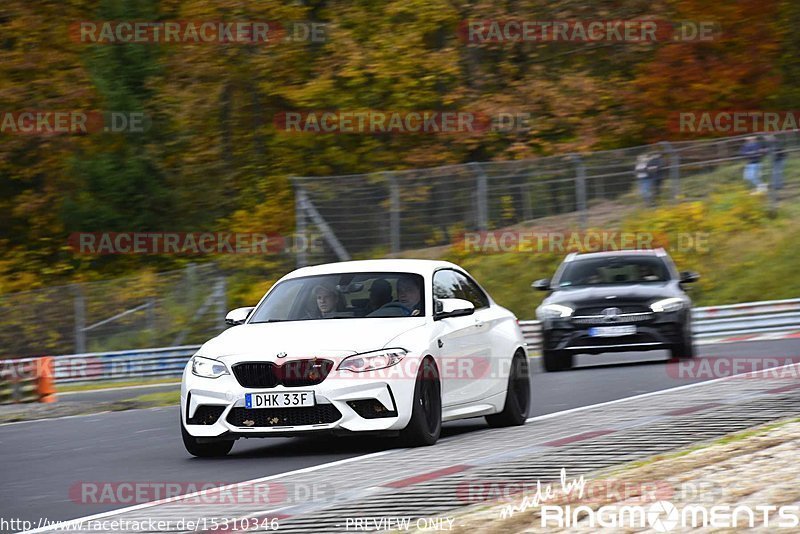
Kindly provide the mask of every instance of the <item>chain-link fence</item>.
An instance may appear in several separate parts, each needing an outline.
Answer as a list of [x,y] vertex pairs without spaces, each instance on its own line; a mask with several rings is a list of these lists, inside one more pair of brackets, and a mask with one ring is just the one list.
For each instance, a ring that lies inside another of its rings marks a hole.
[[[656,144],[622,149],[526,160],[463,164],[442,167],[356,175],[295,178],[297,231],[301,234],[320,233],[327,250],[317,254],[299,253],[297,265],[380,255],[452,243],[463,231],[490,230],[530,222],[547,225],[545,217],[560,216],[558,224],[572,223],[583,227],[608,223],[632,206],[651,205],[703,198],[713,191],[733,185],[746,185],[744,166],[757,158],[756,178],[764,184],[765,198],[774,206],[800,184],[800,162],[796,155],[800,148],[800,133],[792,131],[773,135],[739,136],[719,139]],[[757,136],[757,157],[746,151],[745,143]]]
[[213,264],[190,265],[182,270],[155,274],[147,273],[137,276],[0,295],[0,314],[3,318],[0,334],[1,358],[93,352],[202,343],[224,329],[224,316],[227,311],[225,278]]

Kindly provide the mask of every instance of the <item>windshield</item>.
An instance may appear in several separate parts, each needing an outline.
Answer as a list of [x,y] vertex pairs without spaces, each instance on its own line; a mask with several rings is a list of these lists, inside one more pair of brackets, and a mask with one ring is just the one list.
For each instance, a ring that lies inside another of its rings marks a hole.
[[602,258],[580,259],[566,264],[564,269],[557,282],[558,288],[586,286],[643,283],[655,283],[667,281],[670,277],[667,267],[660,258],[652,257],[618,256],[611,256]]
[[312,276],[292,279],[280,282],[254,312],[250,323],[374,317],[398,317],[425,316],[423,278],[417,274],[392,272],[358,272]]

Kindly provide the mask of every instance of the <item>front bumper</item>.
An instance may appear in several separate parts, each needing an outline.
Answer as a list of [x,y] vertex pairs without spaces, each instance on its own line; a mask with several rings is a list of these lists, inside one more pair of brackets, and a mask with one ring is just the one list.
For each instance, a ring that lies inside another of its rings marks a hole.
[[[346,433],[350,432],[391,433],[404,429],[410,418],[415,381],[406,377],[376,379],[354,373],[332,370],[324,381],[314,386],[259,388],[244,388],[232,374],[213,379],[193,375],[188,364],[184,370],[181,391],[181,418],[186,431],[194,437],[258,437],[281,436],[314,433]],[[292,392],[313,390],[316,404],[313,408],[246,409],[245,394],[264,392]],[[378,416],[367,410],[377,403],[385,409],[380,411]]]
[[[680,343],[690,332],[688,314],[684,309],[676,312],[660,313],[653,313],[651,318],[643,322],[616,322],[612,324],[579,324],[571,318],[549,319],[543,323],[543,346],[545,350],[592,354],[598,354],[608,352],[624,352],[668,349]],[[591,328],[602,326],[626,326],[635,324],[637,333],[613,337],[601,337],[591,336],[589,332]]]

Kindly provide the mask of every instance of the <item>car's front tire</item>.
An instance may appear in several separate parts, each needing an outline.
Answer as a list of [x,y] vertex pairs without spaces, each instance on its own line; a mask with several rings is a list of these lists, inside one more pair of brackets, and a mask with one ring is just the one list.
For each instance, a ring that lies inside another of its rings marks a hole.
[[184,445],[187,451],[192,455],[198,457],[222,457],[227,455],[233,447],[234,440],[222,440],[211,442],[198,442],[198,439],[188,433],[181,420],[181,432]]
[[431,358],[424,358],[416,377],[411,418],[406,428],[401,431],[401,440],[405,446],[426,446],[435,444],[440,435],[442,422],[441,388],[438,371],[434,362]]
[[556,372],[571,369],[573,365],[573,356],[570,352],[563,351],[543,349],[542,353],[543,365],[546,372]]
[[690,335],[684,335],[682,339],[671,348],[671,355],[673,359],[685,360],[686,359],[691,359],[695,357],[695,349],[693,339]]
[[504,409],[499,413],[487,416],[485,418],[490,427],[520,426],[524,424],[528,415],[530,403],[530,382],[527,358],[522,354],[518,353],[513,356],[509,377]]

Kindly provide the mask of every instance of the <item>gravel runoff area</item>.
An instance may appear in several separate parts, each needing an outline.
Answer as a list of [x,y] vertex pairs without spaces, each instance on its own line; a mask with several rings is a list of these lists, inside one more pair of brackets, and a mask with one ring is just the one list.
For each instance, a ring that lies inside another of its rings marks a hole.
[[[795,417],[728,436],[710,443],[695,446],[674,453],[595,472],[583,478],[583,493],[580,497],[580,481],[563,472],[561,481],[526,481],[525,490],[515,494],[506,488],[496,488],[500,499],[474,506],[457,516],[453,532],[459,533],[620,532],[736,532],[743,530],[758,532],[799,532],[800,528],[796,521],[800,514],[800,465],[797,455],[800,450],[800,420]],[[619,521],[624,506],[633,506],[642,511],[639,521]],[[577,521],[567,525],[565,519],[576,517],[576,508],[582,505],[594,511],[591,519],[587,510],[577,512]],[[704,520],[701,511],[694,517],[691,508],[707,510],[709,520]],[[563,518],[558,517],[560,512],[554,508],[564,510]]]

